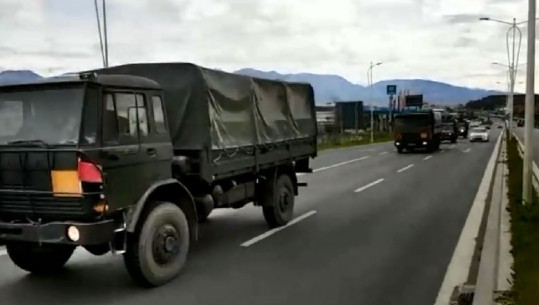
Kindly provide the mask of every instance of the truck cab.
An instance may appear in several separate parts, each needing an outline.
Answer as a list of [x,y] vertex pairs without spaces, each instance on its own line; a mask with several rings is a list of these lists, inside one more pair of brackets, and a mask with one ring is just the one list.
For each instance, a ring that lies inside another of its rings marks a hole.
[[400,154],[405,150],[425,149],[428,151],[433,151],[439,149],[441,138],[442,125],[441,124],[441,115],[439,112],[430,110],[421,110],[423,111],[406,112],[396,115],[394,121],[394,144]]
[[[185,258],[189,240],[195,237],[197,220],[193,200],[186,188],[172,177],[171,163],[173,152],[163,105],[161,88],[156,82],[142,77],[126,75],[97,75],[92,72],[78,75],[47,79],[35,83],[5,86],[0,87],[0,241],[5,242],[8,255],[17,266],[32,273],[55,273],[66,263],[77,246],[82,246],[95,255],[101,255],[110,252],[123,254],[129,274],[146,286],[156,286],[169,280],[178,274]],[[154,254],[147,259],[136,249],[142,241],[154,245]],[[157,209],[152,209],[150,205],[158,202],[172,202]],[[144,230],[153,233],[144,235],[145,241],[139,238]]]

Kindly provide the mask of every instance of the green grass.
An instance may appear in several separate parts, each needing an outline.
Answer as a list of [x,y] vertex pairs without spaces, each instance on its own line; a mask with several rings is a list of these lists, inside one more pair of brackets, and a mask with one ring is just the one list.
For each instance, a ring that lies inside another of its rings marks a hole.
[[[335,141],[320,143],[318,145],[318,151],[323,150],[339,148],[355,146],[360,145],[370,144],[371,140],[370,133],[366,133],[363,137],[355,138],[349,138],[343,139],[339,141]],[[384,142],[393,140],[393,134],[386,132],[374,132],[373,137],[374,143]]]
[[503,293],[503,304],[535,305],[539,304],[539,201],[537,195],[534,190],[533,202],[525,205],[522,204],[522,159],[519,154],[515,138],[507,141],[507,147],[509,174],[508,179],[509,211],[511,216],[512,252],[514,259],[513,271],[514,279],[512,285],[512,290]]

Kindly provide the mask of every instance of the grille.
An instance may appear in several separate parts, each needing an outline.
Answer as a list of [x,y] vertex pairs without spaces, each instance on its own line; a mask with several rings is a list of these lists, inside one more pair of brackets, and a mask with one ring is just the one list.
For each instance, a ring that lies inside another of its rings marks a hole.
[[405,142],[412,142],[421,140],[420,138],[420,134],[412,133],[403,133],[402,136],[402,141]]
[[64,198],[54,197],[48,194],[23,193],[19,194],[15,193],[0,193],[0,213],[2,216],[11,215],[24,215],[30,217],[48,218],[46,216],[63,217],[72,217],[83,216],[85,213],[81,198]]

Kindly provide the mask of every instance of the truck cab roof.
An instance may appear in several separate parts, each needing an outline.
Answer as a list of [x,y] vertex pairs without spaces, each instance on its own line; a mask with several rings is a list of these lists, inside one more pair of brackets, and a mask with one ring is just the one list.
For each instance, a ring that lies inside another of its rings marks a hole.
[[79,84],[88,83],[92,83],[105,86],[139,89],[151,89],[160,90],[161,86],[156,82],[148,78],[138,76],[118,74],[100,75],[93,73],[85,73],[73,74],[55,77],[47,78],[25,83],[1,85],[0,88],[11,88],[15,89],[19,87],[23,87],[47,85]]

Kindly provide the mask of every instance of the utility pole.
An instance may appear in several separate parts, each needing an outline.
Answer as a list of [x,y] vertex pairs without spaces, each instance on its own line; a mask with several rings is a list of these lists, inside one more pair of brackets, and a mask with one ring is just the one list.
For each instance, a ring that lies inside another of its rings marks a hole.
[[104,34],[104,38],[105,62],[105,67],[107,67],[109,66],[108,47],[108,43],[107,26],[106,7],[106,5],[105,0],[102,0],[103,10],[103,16]]
[[523,198],[524,204],[528,204],[532,203],[533,189],[532,179],[533,173],[532,167],[533,161],[533,151],[532,140],[534,127],[535,101],[535,90],[534,86],[535,78],[535,62],[536,18],[536,0],[528,0],[528,18],[527,51],[527,65],[526,86],[525,109],[525,132],[524,145],[523,172]]
[[372,60],[369,67],[369,68],[367,72],[368,83],[371,103],[370,108],[370,119],[371,139],[371,143],[375,142],[374,141],[374,127],[373,110],[374,112],[373,105],[373,96],[372,92],[373,88],[372,89],[373,83],[373,68],[382,64],[382,62],[373,63]]

